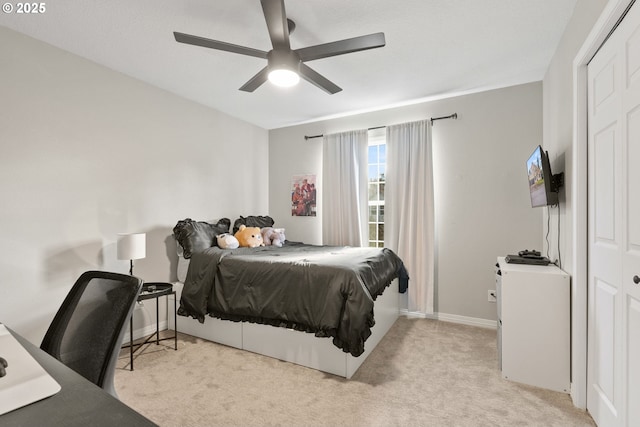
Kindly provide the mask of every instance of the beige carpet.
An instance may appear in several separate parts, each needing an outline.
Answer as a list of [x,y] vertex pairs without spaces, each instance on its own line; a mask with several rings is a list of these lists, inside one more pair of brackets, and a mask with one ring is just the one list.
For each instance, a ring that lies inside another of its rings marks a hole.
[[128,353],[123,353],[116,375],[116,389],[122,401],[162,426],[545,426],[596,426],[587,413],[573,406],[569,395],[523,385],[503,380],[497,367],[496,331],[432,320],[401,317],[352,378],[348,380],[292,364],[180,334],[177,351],[153,344],[135,356],[134,371],[128,371]]

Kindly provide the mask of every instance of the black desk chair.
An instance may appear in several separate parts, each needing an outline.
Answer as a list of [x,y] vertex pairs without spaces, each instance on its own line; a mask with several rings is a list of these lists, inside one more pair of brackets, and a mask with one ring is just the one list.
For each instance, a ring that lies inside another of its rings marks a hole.
[[127,323],[131,315],[142,286],[142,280],[137,277],[123,274],[99,271],[88,271],[80,276],[63,302],[44,337],[40,348],[106,391],[117,398],[113,382],[116,364]]

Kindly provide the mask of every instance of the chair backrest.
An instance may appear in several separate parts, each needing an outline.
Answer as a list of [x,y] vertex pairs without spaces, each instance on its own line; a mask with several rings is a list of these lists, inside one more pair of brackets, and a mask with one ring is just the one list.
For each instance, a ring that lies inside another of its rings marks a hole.
[[117,397],[113,383],[115,368],[127,324],[142,286],[142,280],[134,276],[102,271],[87,271],[80,276],[61,305],[42,341],[41,349],[48,353],[95,384]]

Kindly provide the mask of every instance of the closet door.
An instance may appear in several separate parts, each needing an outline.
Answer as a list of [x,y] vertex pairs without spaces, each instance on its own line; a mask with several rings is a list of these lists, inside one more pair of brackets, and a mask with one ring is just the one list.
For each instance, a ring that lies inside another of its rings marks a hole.
[[620,25],[590,63],[588,69],[589,145],[588,149],[589,167],[589,228],[588,232],[589,252],[588,352],[588,376],[587,405],[589,411],[599,426],[640,426],[640,282],[640,257],[640,6],[634,5]]
[[621,257],[622,249],[622,237],[621,144],[622,123],[619,114],[621,81],[619,49],[614,48],[618,43],[619,33],[615,32],[588,66],[588,107],[589,111],[588,166],[589,187],[588,216],[589,267],[588,320],[588,371],[587,408],[599,427],[620,425],[619,413],[622,406],[622,327]]
[[622,104],[624,131],[623,163],[622,167],[625,177],[623,192],[624,247],[622,263],[622,280],[624,304],[623,315],[623,330],[626,348],[623,357],[624,399],[624,425],[629,426],[640,426],[640,5],[637,1],[628,14],[623,29],[625,60],[623,73],[625,77]]

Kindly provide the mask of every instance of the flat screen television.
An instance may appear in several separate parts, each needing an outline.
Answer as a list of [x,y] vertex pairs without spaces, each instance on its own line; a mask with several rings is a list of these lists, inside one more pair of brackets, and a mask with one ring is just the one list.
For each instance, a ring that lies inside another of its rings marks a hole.
[[542,150],[542,146],[538,145],[527,161],[527,170],[531,203],[531,207],[537,207],[558,204],[558,192],[559,186],[557,181],[558,177],[556,177],[552,174],[548,157],[548,153]]

